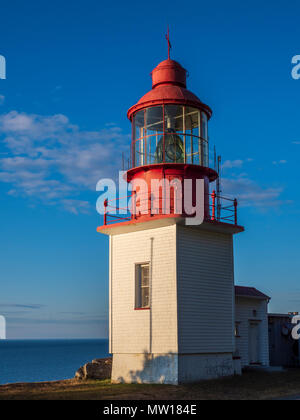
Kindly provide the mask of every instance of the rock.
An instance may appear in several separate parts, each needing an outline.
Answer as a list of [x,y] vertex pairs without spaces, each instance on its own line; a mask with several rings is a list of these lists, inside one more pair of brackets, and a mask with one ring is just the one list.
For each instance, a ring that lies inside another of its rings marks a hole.
[[112,358],[104,358],[100,359],[95,359],[91,362],[96,364],[98,363],[102,363],[103,365],[103,363],[107,365],[108,363],[111,367],[112,363]]
[[111,358],[107,358],[105,359],[96,359],[91,362],[86,364],[77,371],[75,375],[75,378],[79,380],[96,379],[100,380],[109,379],[111,378],[112,363],[112,359]]
[[76,379],[82,380],[84,377],[84,367],[80,367],[76,373],[75,376]]

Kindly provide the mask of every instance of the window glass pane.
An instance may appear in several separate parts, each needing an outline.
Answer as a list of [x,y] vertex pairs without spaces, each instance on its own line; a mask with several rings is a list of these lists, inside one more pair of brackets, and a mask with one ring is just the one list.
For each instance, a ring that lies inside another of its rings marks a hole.
[[209,156],[208,141],[203,140],[202,142],[203,144],[203,166],[208,167],[209,167]]
[[149,288],[142,288],[141,295],[141,307],[145,308],[149,307]]
[[207,121],[207,117],[206,113],[202,112],[201,115],[201,137],[206,140],[208,139]]
[[192,144],[191,139],[192,139],[191,135],[187,135],[185,136],[186,148],[186,163],[190,164],[191,162],[192,164]]
[[143,136],[144,120],[144,110],[140,110],[134,117],[134,139],[138,139],[142,137]]
[[191,130],[194,130],[194,134],[198,136],[198,130],[195,130],[199,127],[200,115],[200,111],[194,108],[188,107],[186,107],[185,110],[185,127],[187,132],[191,133]]
[[151,163],[156,163],[156,150],[159,142],[162,137],[162,133],[158,134],[159,133],[154,134],[156,135],[148,136],[147,141],[148,139],[148,151],[147,155],[148,159],[148,163],[153,164]]
[[198,137],[194,137],[192,138],[193,146],[193,164],[199,165],[199,151],[200,139]]
[[140,166],[155,162],[155,153],[158,142],[163,136],[163,109],[161,105],[157,107],[151,107],[140,111],[135,114],[133,120],[133,141],[139,140],[141,142],[135,144],[135,166]]
[[149,286],[149,266],[142,266],[141,269],[141,286]]
[[143,165],[144,157],[144,140],[142,139],[135,141],[135,166],[139,166]]
[[146,109],[145,118],[145,125],[147,129],[147,133],[148,135],[155,134],[158,132],[163,132],[163,108],[160,106],[156,107],[151,107]]
[[165,105],[165,124],[166,130],[172,130],[172,132],[183,132],[183,106],[173,105]]
[[183,132],[183,117],[184,107],[176,105],[165,105],[164,109],[165,121],[165,129],[164,136],[161,137],[157,146],[155,154],[155,159],[156,163],[168,162],[169,163],[184,163],[184,140],[181,133]]

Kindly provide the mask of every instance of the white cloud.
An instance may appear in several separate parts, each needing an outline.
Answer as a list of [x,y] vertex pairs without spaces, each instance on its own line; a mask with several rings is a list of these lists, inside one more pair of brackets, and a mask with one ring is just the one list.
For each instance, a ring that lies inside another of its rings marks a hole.
[[274,166],[275,165],[287,164],[287,160],[280,160],[278,161],[274,161],[272,162]]
[[0,94],[0,106],[4,104],[5,100],[5,96]]
[[275,188],[264,188],[259,185],[252,180],[246,177],[242,176],[235,179],[230,179],[222,178],[222,187],[225,195],[229,195],[237,198],[240,206],[247,207],[257,207],[264,208],[275,207],[279,206],[283,203],[280,198],[283,188],[279,187]]
[[[240,170],[238,175],[233,178],[228,178],[224,177],[221,181],[222,185],[222,190],[225,196],[229,196],[232,198],[237,198],[240,206],[249,207],[254,207],[264,209],[272,207],[278,207],[284,203],[288,203],[290,201],[283,201],[280,197],[283,191],[283,187],[263,187],[251,179],[248,174]],[[248,158],[244,160],[239,159],[237,160],[226,160],[222,166],[223,170],[235,168],[238,169],[242,169],[245,163],[250,163],[255,160],[252,158]],[[282,165],[287,164],[287,160],[281,160],[277,161],[273,161],[273,165]]]
[[121,129],[113,125],[98,131],[85,131],[70,123],[69,119],[64,115],[44,116],[13,111],[6,114],[0,115],[0,139],[9,154],[0,154],[0,182],[11,184],[12,188],[9,193],[15,195],[20,195],[38,198],[51,204],[58,200],[63,207],[72,213],[87,212],[90,206],[88,202],[76,198],[81,191],[94,190],[97,182],[101,177],[114,177],[120,165],[122,151],[128,152],[130,143],[130,136],[122,133]]
[[240,168],[243,166],[243,161],[241,160],[227,160],[223,163],[222,167],[223,169]]
[[87,201],[77,200],[69,199],[65,199],[61,201],[65,209],[69,212],[78,215],[76,214],[83,213],[89,213],[89,212],[91,208],[91,204]]
[[33,118],[28,116],[24,114],[20,114],[16,112],[11,112],[11,113],[1,116],[0,121],[0,126],[2,126],[2,130],[6,132],[21,132],[21,131],[25,132],[33,129]]

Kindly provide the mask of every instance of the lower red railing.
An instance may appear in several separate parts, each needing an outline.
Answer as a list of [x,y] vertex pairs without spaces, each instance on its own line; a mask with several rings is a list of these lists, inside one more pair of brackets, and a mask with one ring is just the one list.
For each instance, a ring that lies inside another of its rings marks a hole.
[[[210,210],[210,215],[208,219],[212,221],[227,223],[238,225],[237,210],[238,204],[237,199],[232,199],[219,195],[218,196],[214,190],[209,196],[211,198],[209,206]],[[112,203],[117,203],[121,200],[127,199],[127,203],[130,198],[135,197],[135,192],[126,197],[112,200],[104,200],[104,225],[112,224],[116,222],[130,221],[135,218],[137,218],[137,214],[131,213],[128,208],[120,207],[116,205],[112,205]],[[145,198],[146,202],[147,201],[151,200],[151,195],[147,194]],[[121,211],[119,210],[128,211],[128,213],[123,215],[119,213]],[[159,214],[164,214],[161,208]],[[132,205],[136,206],[136,203],[132,204]],[[139,196],[139,203],[140,201],[140,194]],[[151,213],[151,210],[148,212]]]

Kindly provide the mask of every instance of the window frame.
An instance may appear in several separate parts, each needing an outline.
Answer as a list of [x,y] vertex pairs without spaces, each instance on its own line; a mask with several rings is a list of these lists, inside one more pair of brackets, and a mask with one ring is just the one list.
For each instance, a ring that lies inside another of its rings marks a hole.
[[[135,304],[134,309],[137,310],[150,310],[151,306],[151,299],[150,301],[151,295],[151,265],[149,261],[144,262],[140,263],[135,263],[135,298],[134,296]],[[142,286],[142,268],[144,267],[147,266],[148,268],[148,286]],[[148,306],[142,306],[142,290],[147,288],[148,290]]]

